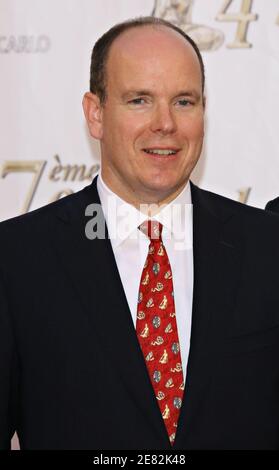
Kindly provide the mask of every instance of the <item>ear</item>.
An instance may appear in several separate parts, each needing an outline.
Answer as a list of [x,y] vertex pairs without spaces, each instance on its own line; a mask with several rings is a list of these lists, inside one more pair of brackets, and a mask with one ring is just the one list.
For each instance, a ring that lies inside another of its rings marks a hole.
[[84,96],[82,102],[84,113],[91,136],[101,141],[103,135],[102,112],[102,106],[99,98],[97,95],[90,92],[86,92]]

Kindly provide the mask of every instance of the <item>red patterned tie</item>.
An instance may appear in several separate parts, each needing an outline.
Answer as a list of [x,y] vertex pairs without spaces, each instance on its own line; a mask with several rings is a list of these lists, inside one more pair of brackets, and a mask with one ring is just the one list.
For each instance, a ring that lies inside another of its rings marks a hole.
[[174,443],[176,431],[184,390],[184,385],[180,349],[177,328],[173,291],[172,272],[167,253],[161,238],[163,225],[158,222],[149,220],[140,225],[140,230],[148,236],[150,240],[148,255],[143,270],[140,283],[137,313],[136,331],[157,400],[168,434],[171,444]]

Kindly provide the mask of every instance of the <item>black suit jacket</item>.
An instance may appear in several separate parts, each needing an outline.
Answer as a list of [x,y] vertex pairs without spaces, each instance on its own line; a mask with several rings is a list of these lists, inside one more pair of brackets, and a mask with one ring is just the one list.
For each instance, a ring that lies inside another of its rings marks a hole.
[[[0,449],[9,448],[11,435],[17,430],[22,449],[167,449],[171,447],[148,375],[109,240],[103,239],[87,240],[84,231],[88,217],[84,216],[87,205],[99,201],[95,179],[91,185],[77,193],[25,215],[0,223],[1,278],[0,276]],[[194,253],[194,290],[191,339],[186,385],[174,449],[279,449],[279,290],[278,285],[279,245],[279,224],[277,216],[236,202],[200,189],[191,184],[193,207]]]
[[279,211],[279,197],[276,198],[272,200],[271,200],[266,204],[265,209],[271,211],[278,213]]

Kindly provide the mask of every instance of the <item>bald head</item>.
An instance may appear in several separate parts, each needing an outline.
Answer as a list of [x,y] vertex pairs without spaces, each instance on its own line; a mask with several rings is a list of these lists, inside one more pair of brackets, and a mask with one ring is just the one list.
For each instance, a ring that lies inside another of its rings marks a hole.
[[[137,38],[137,32],[144,28],[144,34],[140,36],[142,41],[148,30],[153,32],[163,30],[180,39],[182,43],[186,44],[192,48],[194,54],[199,63],[202,86],[202,93],[204,92],[205,80],[204,64],[199,49],[193,40],[179,28],[171,23],[159,18],[153,17],[141,17],[117,24],[111,28],[96,42],[92,52],[90,74],[90,91],[99,96],[101,104],[105,102],[106,96],[107,72],[107,62],[112,46],[122,37],[127,37],[128,33],[131,33],[131,37]],[[148,48],[154,46],[149,42],[145,42]],[[164,43],[154,45],[162,48]],[[154,53],[157,53],[157,48],[153,47]],[[161,39],[156,35],[160,42]],[[156,37],[153,35],[153,41]],[[176,53],[174,48],[173,53]]]
[[[132,90],[136,78],[137,88],[137,92],[144,91],[143,85],[146,81],[147,70],[152,71],[149,76],[149,89],[158,90],[162,84],[160,79],[164,76],[171,76],[176,69],[176,87],[181,81],[181,93],[185,84],[192,84],[188,86],[189,90],[201,97],[203,96],[203,86],[202,75],[198,58],[196,53],[192,46],[177,32],[165,26],[146,25],[140,28],[132,28],[124,32],[115,39],[110,49],[106,65],[106,94],[120,86],[125,87],[128,91]],[[167,88],[172,86],[174,82],[170,82],[163,85]]]

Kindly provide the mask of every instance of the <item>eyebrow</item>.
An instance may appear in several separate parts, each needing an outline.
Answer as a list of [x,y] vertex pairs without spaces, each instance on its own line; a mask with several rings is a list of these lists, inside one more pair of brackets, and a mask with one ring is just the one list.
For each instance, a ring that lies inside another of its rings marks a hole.
[[[131,90],[124,92],[121,96],[124,100],[130,97],[139,96],[152,96],[153,94],[150,90],[146,90],[142,89],[142,90],[131,89]],[[183,96],[195,97],[196,99],[200,99],[201,96],[200,93],[195,90],[191,90],[187,89],[189,90],[182,90],[172,98],[175,98],[173,99]]]

